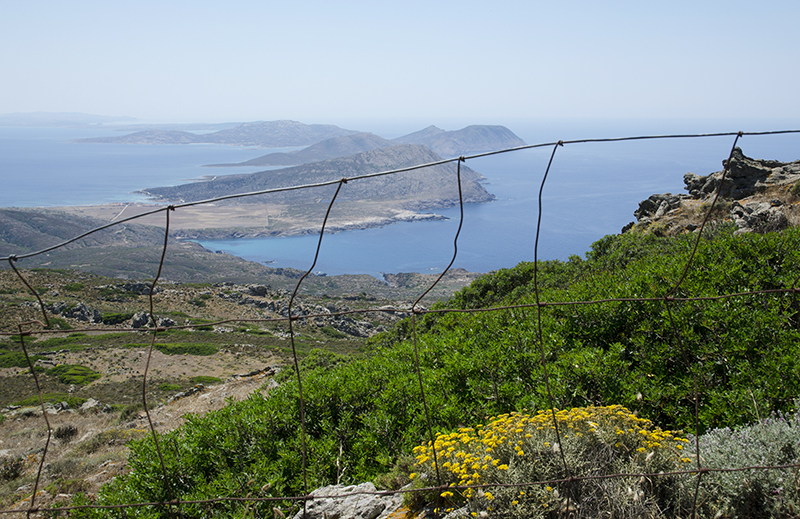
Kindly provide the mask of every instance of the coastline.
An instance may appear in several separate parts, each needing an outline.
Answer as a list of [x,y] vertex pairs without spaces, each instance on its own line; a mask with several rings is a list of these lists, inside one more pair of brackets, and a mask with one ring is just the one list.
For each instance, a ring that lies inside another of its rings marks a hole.
[[[290,216],[292,207],[276,204],[256,204],[222,205],[207,204],[203,206],[182,207],[170,215],[170,234],[180,240],[211,240],[299,236],[319,233],[322,220],[318,210],[307,214]],[[326,234],[383,227],[398,223],[445,220],[450,218],[436,213],[422,213],[410,210],[387,207],[376,207],[371,211],[360,211],[358,215],[343,216],[331,215],[326,226]],[[132,203],[114,202],[100,205],[27,208],[25,210],[59,212],[93,218],[109,223],[146,213],[166,206],[162,204],[131,202]],[[160,227],[164,227],[165,219],[161,212],[134,219],[130,223]]]

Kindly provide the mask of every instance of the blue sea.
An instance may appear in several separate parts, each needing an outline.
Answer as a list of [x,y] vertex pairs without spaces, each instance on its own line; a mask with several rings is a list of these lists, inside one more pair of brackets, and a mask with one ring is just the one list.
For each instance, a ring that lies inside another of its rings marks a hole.
[[[264,168],[201,168],[203,164],[241,162],[275,150],[213,145],[153,145],[73,143],[72,139],[116,135],[108,129],[38,128],[0,128],[0,207],[47,207],[147,200],[131,192],[142,188],[179,184],[208,175],[250,173]],[[601,143],[569,144],[558,149],[542,193],[542,215],[538,258],[566,260],[570,255],[583,256],[593,242],[633,221],[638,202],[655,193],[683,193],[683,175],[690,171],[702,175],[721,170],[721,162],[729,153],[735,137],[718,137]],[[466,205],[455,265],[473,272],[486,272],[533,260],[540,188],[552,147],[489,156],[468,161],[467,165],[486,176],[486,189],[498,198],[492,203]],[[365,273],[380,277],[382,273],[413,272],[441,272],[452,259],[461,210],[457,207],[433,211],[449,220],[395,224],[380,228],[324,235],[316,270],[332,275]],[[683,121],[565,120],[501,122],[530,144],[563,140],[663,134],[779,130],[800,126],[792,121]],[[199,242],[210,250],[226,252],[275,267],[311,268],[319,235],[293,237],[203,241]],[[738,144],[747,156],[790,161],[800,159],[800,134],[768,136],[744,136]],[[379,122],[353,127],[391,138],[423,127],[403,129]],[[464,126],[441,126],[452,130]]]

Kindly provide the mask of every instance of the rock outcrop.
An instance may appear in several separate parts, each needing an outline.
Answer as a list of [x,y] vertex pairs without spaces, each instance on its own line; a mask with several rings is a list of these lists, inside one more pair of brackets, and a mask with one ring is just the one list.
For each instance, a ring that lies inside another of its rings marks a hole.
[[684,175],[685,188],[689,194],[655,194],[640,203],[634,214],[638,223],[626,226],[622,232],[632,229],[672,234],[696,230],[711,207],[712,200],[718,189],[719,193],[712,215],[712,221],[730,222],[736,225],[736,233],[777,231],[799,223],[800,214],[800,161],[785,163],[773,160],[759,160],[745,156],[740,148],[735,148],[729,164],[727,160],[723,161],[723,166],[728,165],[728,170],[722,183],[723,170],[703,176],[689,172]]
[[341,485],[333,485],[316,489],[310,495],[315,499],[308,501],[305,512],[301,510],[295,515],[294,519],[379,519],[387,517],[402,505],[402,494],[379,495],[373,483],[363,483],[358,485],[345,486]]

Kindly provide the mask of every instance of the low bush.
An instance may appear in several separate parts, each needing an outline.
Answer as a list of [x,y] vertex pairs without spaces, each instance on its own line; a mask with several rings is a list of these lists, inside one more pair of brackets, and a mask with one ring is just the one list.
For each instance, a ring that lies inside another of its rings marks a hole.
[[800,180],[797,180],[790,189],[790,193],[791,195],[800,197]]
[[86,385],[101,377],[100,374],[85,366],[65,364],[59,365],[46,371],[47,374],[58,377],[59,381],[64,384]]
[[218,350],[217,345],[210,343],[177,343],[163,344],[155,343],[154,348],[167,355],[181,355],[186,354],[190,355],[205,356],[216,354]]
[[[779,469],[756,469],[737,471],[708,472],[702,478],[698,500],[701,514],[708,517],[796,517],[800,507],[800,475],[796,466]],[[699,437],[701,466],[710,469],[732,469],[736,468],[793,465],[800,464],[800,415],[796,410],[793,414],[774,413],[768,418],[754,424],[733,428],[714,429]],[[696,476],[686,477],[685,486],[694,488]],[[695,443],[690,441],[687,451],[692,456],[696,456]]]
[[67,424],[58,427],[54,432],[54,437],[58,440],[64,443],[68,443],[77,435],[78,431],[77,427],[71,424]]
[[[66,402],[70,408],[78,408],[85,403],[88,399],[73,396],[67,393],[57,392],[59,393],[46,393],[42,395],[42,402],[56,404],[54,403]],[[17,401],[12,404],[23,407],[38,406],[40,405],[39,395],[31,395],[23,400]]]
[[[425,494],[424,502],[440,501],[445,508],[466,507],[466,512],[476,516],[535,518],[567,511],[565,507],[580,511],[582,517],[600,517],[607,513],[614,517],[649,517],[676,510],[676,478],[659,478],[621,477],[602,480],[595,479],[535,485],[529,483],[563,479],[567,475],[580,477],[619,474],[653,473],[673,470],[691,461],[682,451],[687,440],[676,433],[659,429],[648,420],[638,417],[622,406],[613,405],[604,407],[588,407],[557,411],[540,411],[534,415],[516,412],[495,417],[488,424],[460,429],[456,432],[437,435],[433,445],[429,442],[415,448],[417,472],[410,475],[418,488],[442,485],[452,487],[438,496]],[[558,427],[561,443],[556,434],[556,423]]]
[[4,457],[0,459],[0,481],[9,481],[17,478],[21,475],[25,467],[25,459],[17,457]]
[[[10,368],[14,367],[23,368],[28,368],[29,366],[28,362],[25,357],[24,353],[16,351],[0,350],[0,368]],[[30,357],[31,363],[33,363],[42,358],[41,356],[31,355]]]
[[101,317],[103,324],[110,325],[120,324],[128,321],[133,317],[134,313],[103,313]]

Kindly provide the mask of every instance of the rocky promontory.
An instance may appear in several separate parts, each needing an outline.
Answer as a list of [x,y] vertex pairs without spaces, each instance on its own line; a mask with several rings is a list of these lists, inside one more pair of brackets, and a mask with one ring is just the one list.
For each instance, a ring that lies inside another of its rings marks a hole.
[[[640,203],[634,215],[638,221],[623,228],[623,232],[629,230],[652,232],[658,234],[674,234],[693,231],[699,227],[708,211],[718,189],[719,195],[710,218],[713,222],[734,224],[737,228],[736,233],[777,231],[800,223],[800,161],[786,163],[774,160],[755,159],[745,156],[740,148],[735,148],[723,183],[723,170],[703,176],[690,172],[685,174],[683,180],[688,194],[655,194]],[[724,160],[723,167],[728,163]]]

